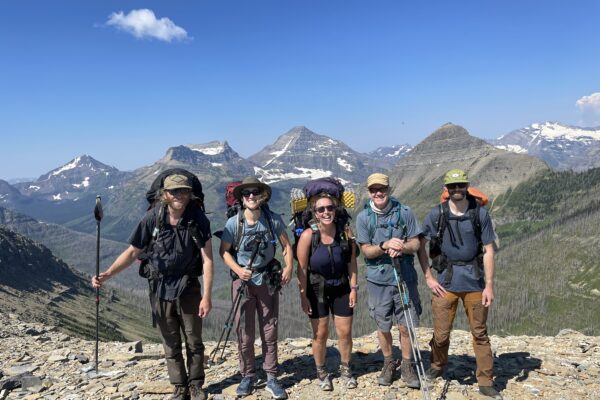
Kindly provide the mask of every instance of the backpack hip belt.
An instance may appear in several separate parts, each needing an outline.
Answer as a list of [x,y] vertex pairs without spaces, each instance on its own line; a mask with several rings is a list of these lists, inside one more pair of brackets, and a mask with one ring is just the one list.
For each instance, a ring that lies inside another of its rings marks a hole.
[[483,258],[481,254],[472,259],[467,261],[457,260],[449,260],[446,255],[442,254],[433,259],[431,267],[440,273],[447,271],[445,277],[443,285],[448,287],[451,283],[453,275],[453,266],[465,266],[470,265],[474,266],[474,274],[476,279],[479,280],[483,277]]

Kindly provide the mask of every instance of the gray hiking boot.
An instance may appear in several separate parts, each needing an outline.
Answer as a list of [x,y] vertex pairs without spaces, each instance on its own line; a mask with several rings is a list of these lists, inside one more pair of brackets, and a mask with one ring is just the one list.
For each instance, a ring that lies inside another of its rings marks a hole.
[[357,381],[353,374],[352,370],[349,364],[346,364],[348,365],[342,363],[339,370],[340,376],[345,382],[346,387],[349,389],[353,389],[357,387]]
[[480,386],[479,389],[480,394],[484,396],[499,400],[503,399],[502,398],[502,397],[498,391],[492,386]]
[[327,371],[325,366],[317,366],[317,376],[319,380],[319,385],[322,391],[332,391],[333,389],[333,385],[332,380],[330,376]]
[[169,400],[188,400],[189,398],[189,394],[188,387],[183,385],[176,385],[172,394]]
[[396,363],[391,356],[390,358],[384,358],[384,363],[383,368],[381,373],[378,377],[378,384],[382,386],[390,386],[393,380],[393,375],[395,371],[396,367]]
[[433,368],[435,367],[430,367],[425,373],[426,376],[428,380],[432,381],[436,379],[437,378],[442,376],[444,371],[443,369]]
[[416,389],[420,388],[420,383],[413,364],[410,360],[403,359],[401,363],[401,376],[402,380],[406,383],[407,387],[411,388]]

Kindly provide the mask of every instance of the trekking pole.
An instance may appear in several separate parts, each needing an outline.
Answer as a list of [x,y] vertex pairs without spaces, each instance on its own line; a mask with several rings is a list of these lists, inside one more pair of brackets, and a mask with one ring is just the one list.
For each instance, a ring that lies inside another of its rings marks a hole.
[[[212,364],[214,364],[216,354],[217,354],[223,337],[226,333],[225,341],[221,353],[220,359],[223,360],[224,352],[225,351],[230,334],[233,327],[233,321],[241,303],[241,295],[247,284],[246,281],[242,281],[238,288],[229,313],[220,336],[218,343],[209,356]],[[258,253],[261,242],[261,239],[255,236],[254,245],[247,268],[252,269],[252,265]]]
[[429,386],[428,384],[416,334],[414,323],[409,309],[414,306],[410,300],[408,288],[402,277],[401,270],[400,261],[398,257],[392,258],[394,274],[403,305],[403,314],[405,319],[410,341],[413,358],[414,359],[423,399],[428,400],[430,399]]
[[[100,249],[100,224],[103,217],[103,212],[101,202],[101,197],[97,194],[96,201],[94,211],[94,216],[96,220],[97,229],[96,246],[96,279],[100,278],[99,277]],[[95,353],[95,369],[96,375],[98,372],[99,331],[99,288],[99,287],[96,287],[96,330]]]

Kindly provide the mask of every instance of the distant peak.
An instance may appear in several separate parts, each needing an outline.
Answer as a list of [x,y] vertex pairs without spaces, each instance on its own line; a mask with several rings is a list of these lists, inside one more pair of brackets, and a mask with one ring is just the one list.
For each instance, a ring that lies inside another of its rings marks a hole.
[[188,144],[184,146],[190,149],[202,153],[206,155],[215,155],[220,154],[226,151],[231,149],[227,141],[213,141],[203,144]]
[[287,133],[286,131],[286,135],[315,135],[317,134],[304,126],[297,126],[290,129]]

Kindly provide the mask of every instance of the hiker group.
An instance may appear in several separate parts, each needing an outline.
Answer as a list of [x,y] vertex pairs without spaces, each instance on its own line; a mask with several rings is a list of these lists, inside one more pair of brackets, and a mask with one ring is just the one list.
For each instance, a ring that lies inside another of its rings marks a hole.
[[[385,361],[376,383],[389,387],[399,366],[401,378],[409,388],[420,389],[424,398],[430,398],[428,381],[443,375],[448,362],[450,335],[459,300],[463,303],[471,330],[477,367],[476,376],[481,394],[493,398],[501,397],[493,386],[493,359],[486,326],[488,311],[494,299],[493,280],[495,235],[484,195],[470,187],[467,173],[457,169],[446,172],[441,202],[426,216],[422,227],[411,208],[393,197],[388,175],[376,173],[369,176],[366,185],[369,198],[356,218],[355,231],[351,229],[349,210],[355,208],[357,196],[333,177],[309,181],[302,190],[292,189],[291,201],[294,244],[290,241],[282,217],[268,207],[272,192],[271,187],[252,176],[226,186],[227,218],[222,230],[214,233],[220,240],[219,254],[230,272],[232,305],[217,345],[209,357],[214,362],[220,350],[222,358],[231,330],[236,329],[241,380],[235,393],[241,397],[252,394],[258,382],[254,348],[257,320],[262,349],[262,368],[266,375],[266,390],[277,400],[288,396],[278,377],[278,347],[279,301],[282,287],[291,283],[295,258],[301,308],[308,317],[313,332],[312,347],[317,382],[323,392],[333,390],[333,372],[326,369],[326,348],[331,318],[338,338],[340,384],[351,391],[359,384],[352,367],[352,321],[359,294],[357,258],[361,252],[364,257],[369,315],[376,323],[378,342]],[[174,386],[173,399],[205,399],[204,345],[202,339],[202,319],[209,315],[214,271],[211,227],[204,211],[202,187],[196,176],[184,169],[171,169],[159,174],[146,195],[150,207],[129,238],[129,246],[106,271],[91,279],[95,288],[140,259],[140,275],[148,279],[152,315],[161,335],[170,383]],[[416,335],[422,305],[417,287],[418,275],[413,262],[417,257],[427,285],[432,292],[433,333],[429,368],[425,370]],[[401,360],[394,360],[392,328],[398,326]],[[275,257],[279,248],[284,265]]]

